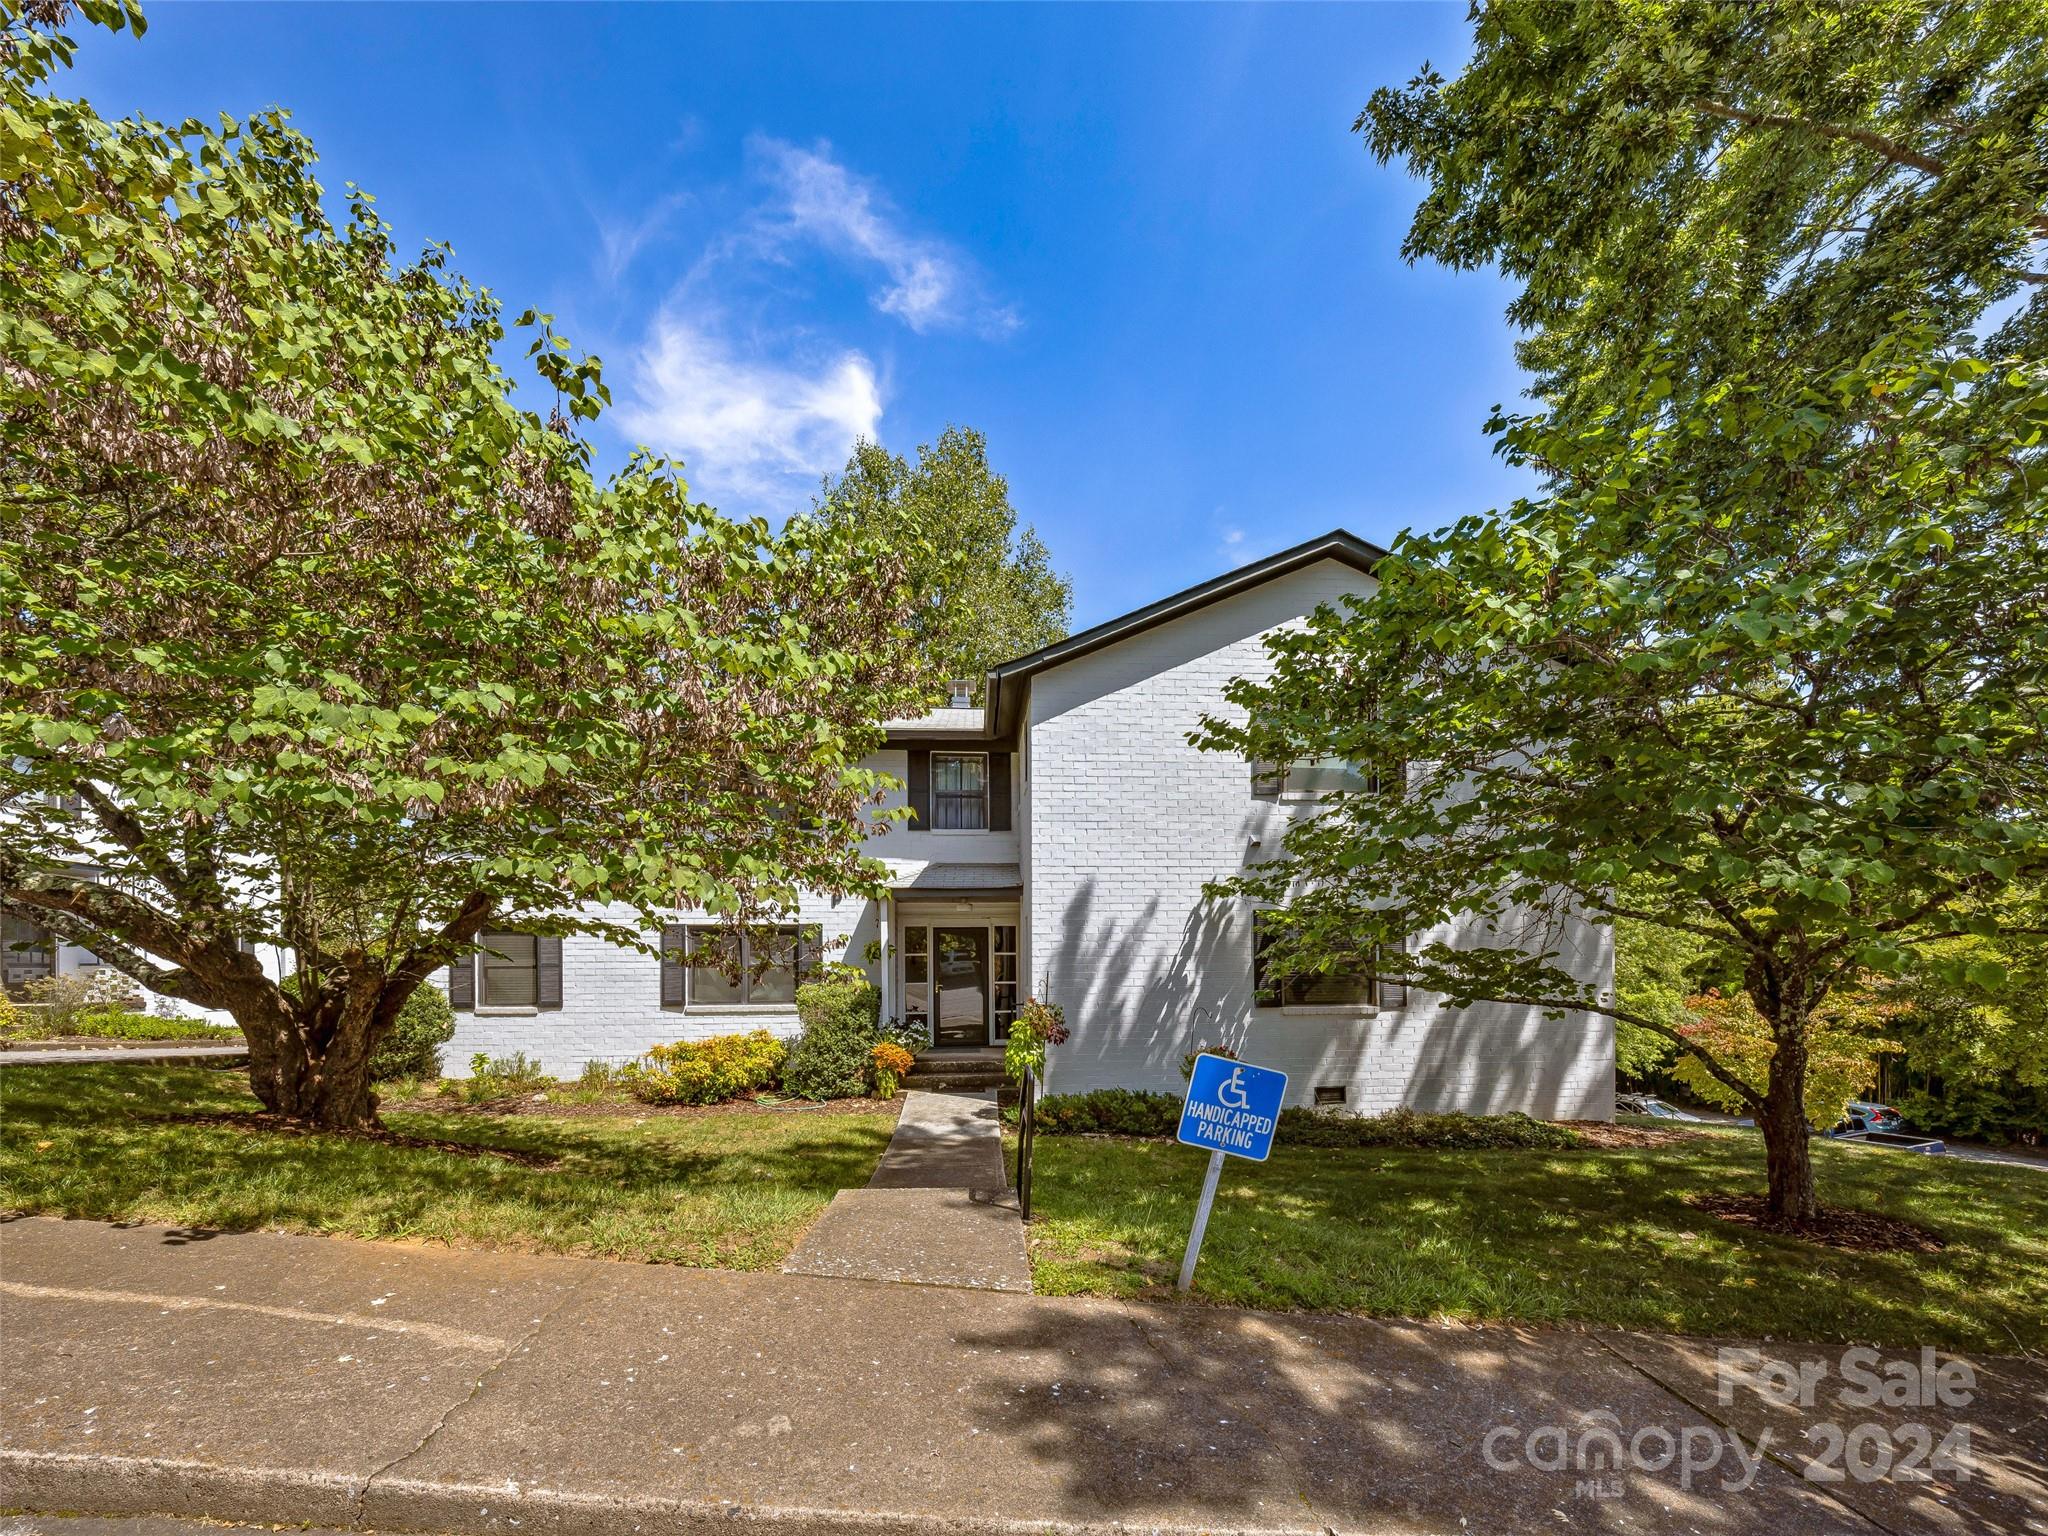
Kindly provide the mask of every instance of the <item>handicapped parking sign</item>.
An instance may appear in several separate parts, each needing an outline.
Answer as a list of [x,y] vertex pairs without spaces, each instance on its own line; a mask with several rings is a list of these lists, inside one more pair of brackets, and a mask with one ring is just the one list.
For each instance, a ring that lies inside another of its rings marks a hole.
[[1195,1058],[1177,1136],[1179,1142],[1210,1151],[1211,1155],[1177,1286],[1185,1294],[1190,1288],[1226,1155],[1263,1162],[1269,1156],[1287,1082],[1286,1073],[1203,1052]]
[[1263,1162],[1269,1155],[1287,1081],[1286,1073],[1206,1053],[1196,1056],[1176,1140],[1211,1151]]

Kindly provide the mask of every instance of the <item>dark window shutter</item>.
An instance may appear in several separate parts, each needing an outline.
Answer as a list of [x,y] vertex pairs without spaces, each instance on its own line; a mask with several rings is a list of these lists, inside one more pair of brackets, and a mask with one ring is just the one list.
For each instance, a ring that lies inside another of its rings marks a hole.
[[562,971],[562,939],[558,936],[541,936],[536,938],[536,985],[537,1007],[544,1009],[559,1009],[563,1006]]
[[1281,765],[1261,760],[1251,760],[1250,767],[1252,796],[1257,799],[1277,799],[1282,789],[1285,777],[1285,770]]
[[1005,752],[992,752],[990,756],[988,828],[993,831],[1010,831],[1012,826],[1012,754]]
[[669,925],[663,929],[660,965],[660,1006],[664,1008],[683,1008],[686,1002],[685,981],[685,969],[682,952],[685,944],[685,929],[680,925]]
[[911,750],[908,754],[908,797],[913,816],[913,826],[928,829],[931,824],[930,753],[924,750]]
[[451,1008],[458,1011],[475,1011],[475,955],[468,955],[448,968],[448,989]]
[[1282,1005],[1281,986],[1267,975],[1266,955],[1273,938],[1272,930],[1263,920],[1263,913],[1253,912],[1253,957],[1252,978],[1255,1008],[1274,1008]]
[[[1408,999],[1408,989],[1405,983],[1379,980],[1376,985],[1378,1008],[1398,1009],[1406,1006]],[[1383,956],[1391,953],[1397,954],[1402,952],[1398,947],[1381,946],[1379,953]]]

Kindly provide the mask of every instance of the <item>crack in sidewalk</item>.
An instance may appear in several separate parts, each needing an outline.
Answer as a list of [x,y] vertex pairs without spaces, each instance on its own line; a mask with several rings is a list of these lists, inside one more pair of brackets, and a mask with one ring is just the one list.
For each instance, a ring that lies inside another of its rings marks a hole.
[[349,1494],[349,1530],[364,1530],[367,1501],[376,1483],[421,1453],[440,1434],[459,1411],[476,1401],[492,1378],[543,1331],[550,1321],[563,1309],[599,1280],[600,1274],[593,1272],[581,1277],[539,1315],[525,1331],[509,1341],[503,1353],[484,1367],[464,1397],[446,1406],[415,1444],[369,1472]]

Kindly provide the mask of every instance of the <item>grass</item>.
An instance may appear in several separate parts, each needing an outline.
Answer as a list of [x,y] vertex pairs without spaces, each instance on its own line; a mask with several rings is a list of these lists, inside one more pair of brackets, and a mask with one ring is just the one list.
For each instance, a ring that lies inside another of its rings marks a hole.
[[[2002,1354],[2048,1350],[2048,1171],[1815,1145],[1821,1200],[1914,1221],[1947,1239],[1942,1253],[1843,1251],[1736,1225],[1685,1204],[1688,1193],[1758,1193],[1764,1186],[1762,1148],[1754,1133],[1723,1131],[1647,1150],[1497,1151],[1277,1148],[1267,1164],[1227,1163],[1194,1287],[1200,1298],[1255,1307],[1667,1330],[1699,1335],[1939,1346]],[[1032,1259],[1040,1293],[1131,1296],[1169,1294],[1182,1255],[1207,1158],[1170,1142],[1044,1137],[1036,1142]]]
[[139,1220],[227,1230],[271,1229],[743,1269],[773,1268],[839,1189],[864,1184],[894,1128],[893,1113],[826,1110],[572,1117],[401,1111],[384,1116],[390,1130],[402,1136],[513,1151],[554,1165],[337,1136],[293,1136],[232,1123],[178,1123],[177,1115],[235,1115],[259,1109],[240,1074],[189,1067],[68,1066],[0,1069],[0,1209],[99,1219]]

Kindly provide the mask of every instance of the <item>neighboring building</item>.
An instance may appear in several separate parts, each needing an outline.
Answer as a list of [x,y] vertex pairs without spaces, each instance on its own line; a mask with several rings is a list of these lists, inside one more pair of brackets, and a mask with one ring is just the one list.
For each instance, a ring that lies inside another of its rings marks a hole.
[[[1605,1119],[1613,1112],[1612,1024],[1585,1014],[1546,1022],[1535,1009],[1486,1004],[1455,1010],[1364,979],[1272,992],[1256,974],[1256,917],[1248,903],[1206,900],[1201,888],[1277,851],[1286,820],[1314,797],[1315,785],[1189,745],[1202,714],[1224,712],[1223,685],[1267,669],[1262,637],[1347,594],[1369,591],[1380,549],[1337,531],[993,669],[983,699],[889,725],[885,748],[869,762],[899,780],[914,819],[870,844],[893,874],[883,901],[807,899],[780,931],[769,967],[736,984],[715,966],[688,966],[585,938],[487,937],[491,950],[450,977],[459,1028],[445,1058],[459,1072],[472,1054],[524,1051],[565,1075],[592,1059],[623,1063],[658,1042],[761,1027],[795,1033],[794,987],[822,955],[862,964],[882,988],[884,1015],[930,1026],[938,1049],[997,1044],[1027,994],[1063,1004],[1073,1036],[1048,1059],[1050,1092],[1117,1086],[1180,1091],[1182,1057],[1213,1042],[1290,1073],[1289,1100],[1375,1112],[1399,1106]],[[1612,986],[1611,929],[1580,923],[1560,938],[1577,976]],[[722,940],[714,922],[679,914],[662,947],[687,953]]]

